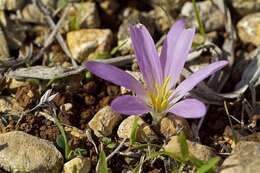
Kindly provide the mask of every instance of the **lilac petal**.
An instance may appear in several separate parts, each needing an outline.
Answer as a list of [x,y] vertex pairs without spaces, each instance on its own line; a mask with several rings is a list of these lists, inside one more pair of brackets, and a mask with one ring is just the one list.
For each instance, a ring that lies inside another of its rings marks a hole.
[[142,73],[145,81],[150,89],[154,89],[153,88],[155,84],[156,83],[160,85],[162,84],[162,72],[159,58],[154,42],[147,29],[141,24],[137,24],[139,25],[131,26],[130,29],[130,33],[133,47],[135,51],[136,56],[140,70]]
[[[168,86],[168,89],[174,86],[175,86],[179,79],[180,75],[181,72],[183,68],[189,52],[191,48],[193,38],[195,34],[195,28],[191,28],[193,29],[185,29],[180,33],[176,32],[178,33],[175,34],[180,34],[178,38],[179,39],[172,39],[175,37],[171,36],[165,41],[170,42],[165,44],[170,46],[167,49],[167,53],[165,53],[161,56],[167,56],[167,59],[165,63],[164,76],[164,78],[169,77],[171,77],[171,81],[170,79]],[[170,33],[170,34],[174,34],[176,33]]]
[[145,91],[142,85],[132,76],[126,72],[118,68],[111,65],[106,64],[99,62],[92,61],[88,61],[85,65],[87,69],[88,70],[92,73],[101,78],[109,81],[113,83],[124,87],[129,89],[139,95],[145,95]]
[[222,68],[229,63],[227,62],[229,61],[222,60],[224,61],[219,61],[211,64],[204,68],[196,72],[191,75],[186,79],[178,85],[178,87],[174,90],[174,94],[175,92],[177,96],[171,101],[171,105],[179,100],[186,94],[190,91],[200,82],[209,76]]
[[174,23],[174,24],[171,28],[166,37],[163,43],[163,46],[161,51],[160,58],[162,69],[165,69],[166,65],[166,62],[171,62],[169,61],[173,59],[172,55],[173,51],[177,44],[178,38],[179,38],[181,34],[184,29],[185,22],[183,21],[185,20],[179,20]]
[[127,96],[122,96],[118,97],[112,101],[111,106],[114,111],[124,114],[129,115],[139,114],[143,114],[148,112],[151,110],[146,104],[143,100],[135,96],[129,96],[125,95]]
[[206,106],[200,101],[196,99],[185,99],[175,104],[169,111],[170,112],[178,116],[185,118],[198,118],[203,117],[206,113]]

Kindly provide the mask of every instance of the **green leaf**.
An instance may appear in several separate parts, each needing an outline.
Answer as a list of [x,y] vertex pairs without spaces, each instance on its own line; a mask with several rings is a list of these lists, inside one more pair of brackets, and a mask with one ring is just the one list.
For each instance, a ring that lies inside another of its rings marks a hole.
[[130,144],[132,145],[136,142],[138,129],[138,117],[134,117],[134,120],[133,125],[131,129],[130,140]]
[[72,16],[69,21],[69,26],[70,30],[76,30],[80,29],[80,23],[77,17],[76,16]]
[[200,167],[196,172],[197,173],[206,173],[213,169],[214,167],[215,169],[215,167],[220,160],[220,158],[218,157],[214,157],[212,158],[205,164]]
[[110,55],[112,55],[112,56],[116,54],[120,48],[126,44],[128,40],[124,40],[121,44],[115,47],[111,50]]
[[116,148],[117,144],[113,142],[109,144],[106,146],[110,149],[112,149]]
[[159,156],[167,156],[174,159],[178,161],[181,161],[181,158],[175,154],[170,152],[164,151],[158,151],[160,152],[155,152],[151,153],[148,157],[147,156],[144,162],[149,161],[147,160],[151,160]]
[[85,79],[88,80],[90,80],[92,78],[92,74],[88,71],[86,71],[85,75]]
[[107,137],[104,137],[100,140],[102,140],[102,144],[103,143],[106,145],[110,144],[112,141],[112,139]]
[[183,132],[181,131],[178,136],[178,141],[180,145],[180,147],[182,158],[183,160],[187,160],[189,156],[188,144],[187,143],[186,138]]
[[58,116],[54,116],[55,123],[59,130],[64,141],[65,155],[65,159],[68,160],[70,159],[70,154],[71,152],[70,147],[68,143],[66,134],[63,128],[63,127],[59,121],[60,120],[56,117]]
[[68,0],[58,0],[57,4],[58,8],[62,8],[61,9],[65,7],[68,3]]
[[197,167],[197,168],[200,167],[205,164],[205,162],[201,160],[190,154],[189,157],[189,159],[193,165]]
[[76,148],[74,151],[74,152],[76,155],[77,156],[82,156],[87,154],[87,150],[82,148]]
[[108,169],[107,164],[105,152],[102,150],[99,155],[99,162],[98,160],[99,163],[98,168],[98,172],[101,173],[108,173]]
[[104,59],[111,58],[111,56],[108,52],[104,52],[102,53],[98,53],[94,56],[96,56],[96,59]]
[[206,39],[206,34],[205,29],[200,17],[199,10],[196,3],[196,0],[192,0],[192,3],[195,14],[196,19],[199,26],[199,31],[202,36],[203,36],[204,40]]
[[64,139],[61,134],[59,134],[56,139],[56,142],[59,147],[64,150],[65,150],[65,144]]

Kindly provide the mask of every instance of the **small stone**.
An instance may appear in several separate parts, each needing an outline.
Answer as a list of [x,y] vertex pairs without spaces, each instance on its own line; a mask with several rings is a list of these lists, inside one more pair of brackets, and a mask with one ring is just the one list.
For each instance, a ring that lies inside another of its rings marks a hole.
[[260,132],[256,132],[252,134],[247,136],[240,137],[239,140],[244,141],[248,141],[259,142],[260,144]]
[[164,33],[168,30],[169,30],[171,26],[171,22],[168,15],[167,16],[167,12],[162,8],[158,6],[156,6],[155,5],[154,10],[153,10],[148,14],[152,15],[150,16],[153,17],[156,22],[155,21],[156,30],[160,32],[158,33]]
[[14,90],[19,89],[17,88],[22,87],[30,84],[28,83],[30,82],[18,80],[13,78],[7,78],[6,81],[7,84],[9,89]]
[[16,99],[19,104],[23,107],[25,108],[31,105],[32,105],[32,103],[36,100],[38,95],[38,91],[36,87],[29,85],[25,86],[24,86],[17,89],[16,95]]
[[113,130],[117,124],[121,121],[122,118],[120,114],[116,112],[114,112],[110,106],[106,106],[97,112],[88,124],[90,128],[94,131],[95,135],[99,137],[107,136],[111,135]]
[[101,0],[101,2],[99,2],[100,4],[101,9],[107,14],[109,15],[113,15],[115,13],[119,6],[118,2],[115,0]]
[[[45,17],[44,15],[34,3],[29,3],[22,9],[21,13],[21,17],[23,21],[34,23],[38,24],[39,23],[45,24],[46,22]],[[56,3],[56,1],[50,0],[42,0],[42,3],[46,6],[51,9],[55,9]]]
[[67,112],[72,110],[73,106],[72,103],[64,103],[66,104],[62,104],[60,107],[60,110]]
[[15,98],[9,97],[4,97],[6,98],[1,98],[0,101],[0,111],[1,113],[5,113],[8,112],[8,113],[16,116],[20,116],[22,113],[24,109],[22,108],[16,100]]
[[119,94],[119,90],[118,86],[112,85],[108,85],[106,89],[107,89],[107,92],[108,96],[117,96]]
[[103,53],[108,52],[111,48],[112,40],[113,38],[112,31],[108,29],[80,29],[82,30],[72,31],[68,33],[67,34],[67,43],[69,48],[72,55],[77,61],[82,62],[86,60],[87,59],[95,59],[95,58],[98,54],[99,53]]
[[1,27],[0,28],[0,45],[1,43],[0,50],[0,58],[1,60],[5,60],[9,59],[10,55],[9,54],[9,49],[5,35]]
[[91,162],[90,158],[77,157],[73,159],[64,164],[64,173],[89,173],[91,169]]
[[30,4],[26,5],[22,10],[21,15],[22,20],[27,22],[36,23],[45,23],[44,15],[43,15],[35,4]]
[[228,158],[224,160],[223,164],[222,164],[220,173],[259,173],[260,167],[260,144],[257,142],[250,142],[240,141],[236,146],[229,157]]
[[69,127],[65,126],[64,128],[65,132],[67,132],[72,136],[77,138],[82,139],[86,137],[86,133],[82,130],[79,129],[75,127]]
[[93,105],[95,102],[95,97],[91,95],[86,95],[85,98],[85,104],[88,105]]
[[[190,154],[191,154],[197,158],[204,161],[207,161],[211,158],[215,156],[216,156],[212,149],[209,147],[202,145],[198,143],[192,142],[188,140],[187,141],[187,142]],[[179,154],[180,154],[180,145],[178,141],[178,136],[173,136],[169,139],[171,140],[164,146],[164,149],[168,152]]]
[[242,41],[246,43],[251,43],[255,45],[255,46],[259,46],[260,44],[260,13],[252,13],[254,14],[250,14],[244,17],[239,21],[237,25],[238,33],[239,36]]
[[0,167],[7,171],[12,172],[30,172],[53,173],[60,173],[62,170],[63,162],[63,158],[61,153],[57,150],[55,146],[48,141],[32,136],[23,132],[17,131],[12,131],[4,134],[0,134],[0,144],[1,148],[0,153]]
[[136,24],[141,23],[146,26],[149,31],[150,34],[153,35],[155,30],[155,26],[153,18],[148,13],[142,12],[141,14],[138,10],[131,8],[128,7],[122,12],[123,16],[122,14],[123,21],[119,28],[119,30],[117,36],[119,49],[122,54],[126,54],[132,51],[131,40],[130,41],[129,31],[129,27],[132,25]]
[[141,117],[134,115],[128,117],[122,121],[118,128],[117,133],[120,138],[130,138],[131,134],[131,132],[135,118],[137,118],[137,123],[139,127],[138,126],[137,135],[137,141],[141,142],[150,141],[156,139],[157,137],[156,135],[149,125],[143,121]]
[[258,12],[260,11],[260,0],[245,0],[247,1],[243,0],[230,0],[232,7],[242,16],[246,15],[246,14]]
[[83,2],[79,3],[71,3],[68,7],[68,17],[66,21],[64,23],[64,27],[65,31],[70,31],[70,23],[73,18],[75,18],[79,23],[79,27],[82,28],[98,28],[100,25],[100,20],[96,5],[92,2]]
[[[224,15],[214,2],[210,0],[208,0],[199,2],[196,3],[199,10],[199,14],[201,18],[201,20],[205,27],[205,29],[207,32],[222,28],[223,28],[225,23],[225,19]],[[186,2],[183,7],[181,11],[181,16],[185,17],[187,19],[189,27],[190,26],[197,26],[198,29],[198,23],[196,20],[194,9],[192,3],[193,2]]]
[[[180,10],[184,3],[188,1],[189,0],[171,0],[163,1],[165,0],[160,1],[156,0],[148,0],[156,9],[156,7],[161,7],[161,8],[166,10],[168,14],[166,15],[176,15],[176,11],[180,11]],[[144,0],[146,1],[148,1],[146,0]]]
[[172,136],[177,135],[178,131],[182,129],[184,132],[187,139],[192,139],[192,132],[190,127],[186,119],[176,116],[167,116],[162,118],[159,125],[160,125],[160,132],[167,138],[171,137]]
[[0,3],[0,10],[11,10],[9,11],[17,10],[22,8],[25,2],[25,0],[1,0]]

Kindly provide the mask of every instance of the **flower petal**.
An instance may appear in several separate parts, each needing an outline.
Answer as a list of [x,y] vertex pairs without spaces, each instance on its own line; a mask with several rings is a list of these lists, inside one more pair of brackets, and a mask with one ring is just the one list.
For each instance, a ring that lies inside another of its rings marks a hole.
[[[170,32],[169,38],[167,38],[166,42],[164,45],[166,48],[168,45],[167,51],[161,53],[164,53],[160,56],[166,56],[167,58],[165,64],[164,74],[164,78],[169,77],[171,78],[168,85],[168,89],[174,86],[175,86],[179,79],[180,75],[181,72],[183,68],[189,52],[191,48],[193,38],[195,34],[195,28],[190,28],[192,29],[185,29],[181,31],[183,32],[178,31],[175,33]],[[174,35],[179,33],[179,36]],[[179,38],[174,38],[174,36]]]
[[143,114],[148,112],[151,110],[146,104],[143,100],[135,96],[129,96],[125,95],[127,96],[122,96],[118,97],[112,101],[111,106],[114,111],[124,114],[129,115],[139,114]]
[[169,112],[173,113],[178,116],[185,118],[198,118],[203,117],[206,113],[206,106],[200,101],[196,99],[185,99],[175,104],[169,111]]
[[118,68],[111,65],[93,61],[88,61],[85,65],[87,69],[88,70],[92,73],[101,78],[109,81],[113,83],[124,87],[129,89],[139,95],[145,95],[145,91],[142,85],[132,76],[126,72]]
[[186,79],[178,85],[178,86],[174,92],[175,93],[177,94],[177,97],[172,100],[171,103],[174,103],[181,99],[186,93],[190,91],[200,82],[209,76],[222,68],[229,63],[227,62],[229,61],[222,60],[224,61],[219,61],[211,64],[204,68],[196,72],[191,75]]
[[181,34],[184,29],[185,22],[181,18],[181,20],[176,21],[169,31],[166,38],[165,39],[163,43],[163,46],[161,51],[160,58],[162,69],[165,69],[166,65],[166,62],[170,62],[171,59],[173,62],[172,52],[176,46],[177,44],[178,38],[179,38]]
[[136,56],[140,70],[142,73],[145,81],[150,89],[155,89],[153,88],[155,84],[156,83],[160,85],[162,84],[162,72],[159,57],[153,40],[145,26],[141,25],[143,24],[137,24],[139,25],[131,26],[130,29],[130,33],[133,47],[135,51]]

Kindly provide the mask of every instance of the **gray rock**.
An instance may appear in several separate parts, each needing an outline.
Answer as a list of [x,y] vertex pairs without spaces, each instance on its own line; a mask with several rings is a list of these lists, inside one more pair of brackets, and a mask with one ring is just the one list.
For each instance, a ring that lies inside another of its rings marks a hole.
[[259,46],[260,44],[260,11],[259,13],[255,13],[247,15],[240,20],[237,25],[238,34],[241,40],[246,43],[251,43],[257,46]]
[[136,24],[141,23],[146,26],[152,36],[155,30],[155,26],[154,21],[149,14],[150,13],[142,13],[135,9],[131,8],[127,8],[121,13],[123,14],[122,19],[123,17],[123,21],[119,28],[119,30],[117,36],[118,42],[118,46],[121,45],[120,50],[122,54],[126,54],[130,52],[131,52],[132,48],[131,45],[131,41],[129,35],[129,26]]
[[220,173],[259,173],[260,167],[260,143],[256,142],[248,142],[242,141],[238,143],[232,153],[222,164]]
[[120,122],[122,118],[120,114],[116,112],[114,112],[110,106],[106,106],[97,112],[88,124],[90,128],[94,131],[95,135],[99,137],[107,136],[111,135],[113,130],[118,123]]
[[[192,141],[187,140],[187,142],[190,154],[191,154],[197,158],[204,161],[208,161],[211,158],[215,156],[216,156],[212,149],[210,147],[206,146],[203,145],[195,142],[190,142]],[[179,155],[181,150],[180,149],[180,145],[178,141],[178,137],[177,136],[173,136],[169,139],[171,140],[164,146],[164,149],[168,152],[174,153]]]
[[[210,0],[206,0],[206,1],[197,2],[197,7],[198,7],[201,20],[205,27],[205,29],[207,32],[222,28],[224,25],[225,20],[224,15],[214,2]],[[194,10],[192,3],[193,2],[186,2],[183,7],[181,11],[181,16],[185,17],[187,19],[188,23],[188,25],[198,27],[198,23],[197,23]]]
[[260,0],[230,0],[230,4],[231,3],[233,8],[241,15],[245,15],[251,13],[259,12],[260,10]]
[[63,163],[63,158],[60,152],[56,149],[54,145],[49,142],[19,131],[12,131],[4,134],[0,134],[0,144],[1,148],[0,153],[0,167],[7,171],[12,172],[20,172],[41,173],[60,173],[62,169]]

